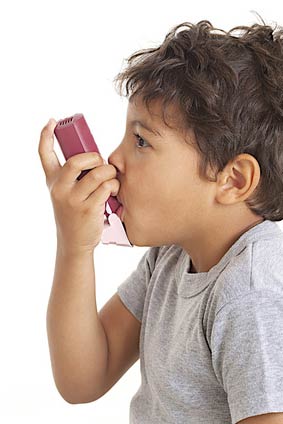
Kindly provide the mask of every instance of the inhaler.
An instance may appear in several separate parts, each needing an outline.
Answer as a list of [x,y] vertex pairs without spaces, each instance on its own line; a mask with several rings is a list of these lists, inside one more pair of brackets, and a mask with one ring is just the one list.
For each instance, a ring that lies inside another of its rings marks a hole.
[[[96,152],[100,154],[99,150],[83,115],[84,114],[74,114],[76,115],[59,120],[54,130],[55,135],[58,141],[59,145],[66,160],[70,157],[77,154],[87,152]],[[125,225],[120,219],[121,213],[123,207],[115,196],[110,196],[105,204],[105,220],[101,240],[102,244],[114,244],[133,247],[127,236]],[[91,170],[83,170],[77,178],[78,181]]]

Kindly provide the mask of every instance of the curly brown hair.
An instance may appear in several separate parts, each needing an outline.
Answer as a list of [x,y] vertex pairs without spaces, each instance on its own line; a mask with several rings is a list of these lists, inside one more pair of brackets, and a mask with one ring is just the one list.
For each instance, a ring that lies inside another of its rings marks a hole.
[[[209,21],[203,20],[195,24],[184,22],[171,29],[159,47],[140,50],[131,55],[127,60],[127,67],[116,76],[114,81],[117,85],[119,94],[123,96],[123,87],[125,83],[125,96],[131,100],[137,95],[141,97],[147,108],[153,98],[162,100],[163,121],[169,126],[165,117],[166,107],[171,104],[177,105],[185,124],[185,128],[193,129],[201,159],[198,174],[213,182],[218,172],[223,170],[227,163],[241,153],[248,153],[257,159],[261,172],[260,182],[253,193],[245,202],[254,213],[272,221],[283,220],[283,28],[277,26],[273,28],[265,23],[234,27],[229,32],[213,27]],[[215,174],[212,178],[207,175],[208,164]]]

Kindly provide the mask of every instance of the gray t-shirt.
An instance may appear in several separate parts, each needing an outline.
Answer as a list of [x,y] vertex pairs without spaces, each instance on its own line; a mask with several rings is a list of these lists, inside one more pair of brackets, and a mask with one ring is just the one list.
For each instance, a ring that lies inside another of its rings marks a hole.
[[118,288],[118,293],[123,303],[141,323],[140,348],[141,386],[130,402],[130,424],[155,424],[159,423],[182,424],[233,424],[250,416],[274,412],[283,412],[283,233],[276,223],[266,220],[247,231],[238,239],[217,264],[207,272],[189,273],[190,257],[180,246],[174,245],[149,248],[143,256],[136,269]]

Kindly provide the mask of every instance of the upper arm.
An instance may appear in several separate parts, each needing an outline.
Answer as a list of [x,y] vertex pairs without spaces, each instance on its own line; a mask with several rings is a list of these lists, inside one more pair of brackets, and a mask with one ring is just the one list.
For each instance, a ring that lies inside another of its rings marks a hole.
[[283,424],[283,413],[268,413],[270,414],[256,415],[258,416],[249,417],[245,419],[238,422],[237,424]]
[[[250,416],[248,423],[263,423],[282,421],[283,403],[283,389],[282,385],[283,369],[283,357],[282,353],[283,347],[283,321],[282,317],[283,303],[283,296],[279,296],[277,292],[270,290],[250,290],[249,293],[226,304],[218,314],[214,322],[211,340],[212,360],[215,374],[219,382],[227,394],[230,412],[233,422],[237,423]],[[277,416],[274,412],[282,414]]]
[[120,299],[119,295],[115,293],[99,312],[99,317],[104,329],[108,344],[108,362],[104,388],[100,397],[104,395],[123,375],[139,358],[139,340],[141,324],[134,316],[124,305]]

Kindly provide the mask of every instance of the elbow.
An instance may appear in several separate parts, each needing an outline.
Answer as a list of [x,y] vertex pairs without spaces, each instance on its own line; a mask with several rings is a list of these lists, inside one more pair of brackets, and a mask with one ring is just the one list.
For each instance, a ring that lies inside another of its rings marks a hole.
[[61,396],[67,403],[75,405],[76,404],[81,404],[90,403],[95,401],[102,397],[105,392],[101,386],[97,382],[95,377],[89,377],[88,380],[81,378],[73,378],[69,377],[68,379],[64,378],[64,373],[55,372],[53,367],[53,372],[54,382],[57,390]]
[[64,394],[61,392],[59,392],[62,398],[68,403],[72,405],[89,403],[93,402],[99,398],[100,397],[93,397],[95,396],[88,397],[84,397],[77,394],[73,395],[75,394],[69,395],[71,394]]
[[63,400],[70,404],[74,405],[77,404],[82,404],[94,402],[102,396],[102,394],[98,395],[94,393],[86,393],[88,394],[82,393],[82,392],[77,386],[76,389],[70,390],[63,389],[65,390],[63,390],[56,385],[57,389]]
[[68,403],[72,405],[81,404],[89,403],[94,401],[96,399],[91,400],[87,400],[74,398],[65,397],[64,395],[64,397],[62,396],[64,400]]
[[68,393],[58,390],[61,396],[64,400],[66,402],[70,404],[71,405],[79,405],[79,404],[95,402],[96,400],[100,398],[100,396],[88,395],[84,395],[81,393],[76,392]]

